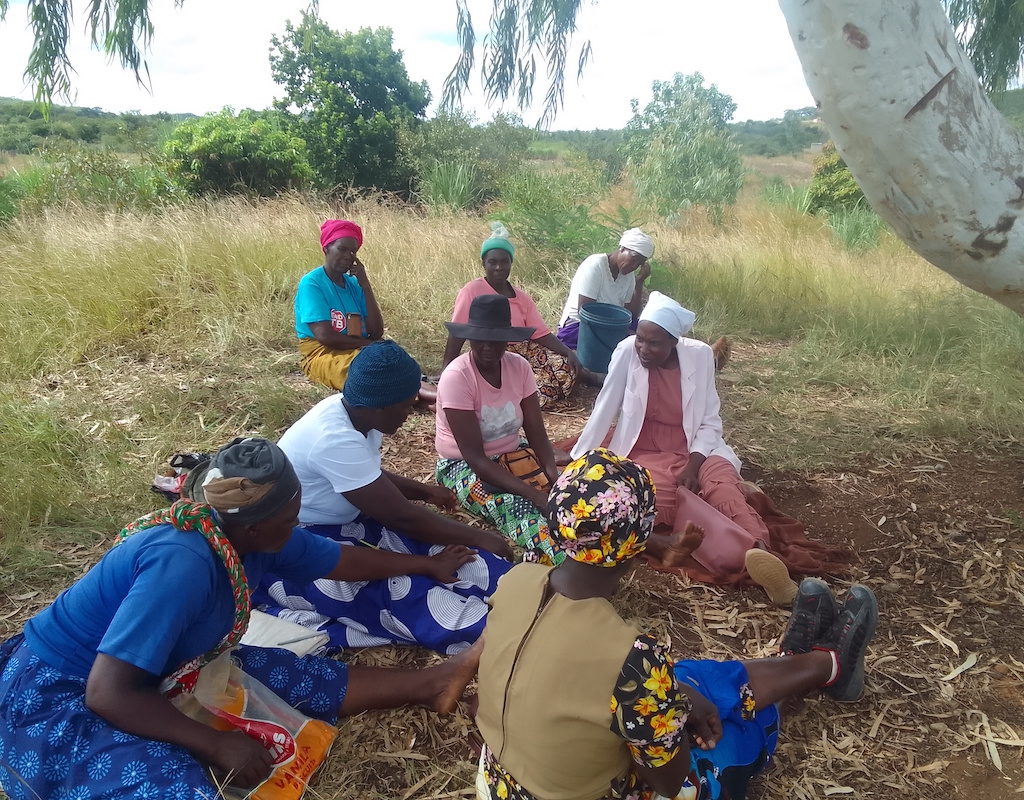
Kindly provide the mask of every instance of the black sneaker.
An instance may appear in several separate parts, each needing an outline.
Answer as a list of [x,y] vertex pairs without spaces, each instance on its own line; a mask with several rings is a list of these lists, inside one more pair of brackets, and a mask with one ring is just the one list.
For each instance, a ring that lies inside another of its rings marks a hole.
[[863,693],[865,678],[865,659],[867,647],[874,634],[878,619],[877,601],[872,591],[864,585],[854,585],[847,594],[840,612],[825,641],[818,644],[836,651],[839,667],[839,673],[836,681],[823,689],[829,696],[840,702],[854,702],[860,699]]
[[800,584],[793,604],[792,613],[780,643],[780,652],[784,654],[797,654],[810,652],[815,644],[820,642],[830,629],[839,614],[839,608],[827,584],[823,581],[816,578],[806,578]]

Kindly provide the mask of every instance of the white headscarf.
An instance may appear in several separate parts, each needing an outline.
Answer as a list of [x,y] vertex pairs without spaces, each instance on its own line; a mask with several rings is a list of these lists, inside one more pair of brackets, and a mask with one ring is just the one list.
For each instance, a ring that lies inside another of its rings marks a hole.
[[677,339],[689,332],[692,328],[695,320],[695,314],[681,306],[677,301],[658,291],[654,291],[650,294],[648,302],[639,316],[640,321],[650,321],[658,325],[668,332],[672,337]]
[[634,251],[642,255],[646,258],[650,258],[653,254],[654,250],[654,244],[652,239],[639,228],[634,228],[624,232],[619,242],[620,247],[624,247]]

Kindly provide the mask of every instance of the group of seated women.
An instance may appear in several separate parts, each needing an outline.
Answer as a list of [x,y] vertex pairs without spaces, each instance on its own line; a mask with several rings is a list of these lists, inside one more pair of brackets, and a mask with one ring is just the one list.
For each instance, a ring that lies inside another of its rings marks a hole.
[[485,800],[605,800],[665,796],[692,800],[743,799],[748,780],[769,762],[779,735],[776,701],[818,688],[837,701],[855,701],[863,694],[865,654],[878,622],[877,603],[869,588],[854,585],[839,606],[825,583],[809,578],[800,586],[777,658],[743,661],[670,660],[666,646],[619,618],[609,600],[650,543],[656,515],[652,475],[640,465],[600,447],[571,462],[555,481],[545,504],[546,523],[563,562],[557,567],[526,562],[508,570],[491,598],[486,630],[472,647],[436,666],[420,669],[350,667],[334,659],[238,645],[251,615],[250,586],[270,572],[299,584],[320,578],[354,585],[415,574],[450,584],[475,554],[463,545],[439,545],[431,555],[392,552],[320,535],[298,524],[305,492],[284,450],[265,439],[235,439],[216,454],[200,485],[202,503],[185,499],[129,524],[99,563],[0,647],[0,784],[11,799],[58,798],[215,798],[225,783],[247,790],[268,778],[275,761],[264,744],[240,730],[211,727],[182,713],[169,697],[194,685],[195,673],[226,651],[239,668],[309,717],[332,723],[340,716],[413,704],[449,713],[479,669],[476,719],[483,738],[476,795]]
[[[240,438],[219,451],[189,497],[126,527],[116,548],[0,649],[0,784],[11,797],[213,798],[216,779],[252,787],[269,773],[267,751],[243,734],[213,731],[181,714],[160,691],[231,648],[239,665],[307,715],[333,722],[340,715],[413,703],[450,711],[480,664],[479,726],[485,742],[478,791],[484,798],[560,798],[741,797],[746,780],[767,762],[778,732],[773,702],[821,685],[837,700],[856,700],[862,692],[864,655],[878,616],[873,595],[854,586],[840,609],[822,581],[794,583],[739,474],[740,462],[723,439],[712,347],[687,337],[695,315],[657,291],[637,314],[635,330],[614,352],[592,415],[568,456],[555,450],[544,427],[541,398],[566,397],[582,370],[571,348],[545,326],[531,298],[508,282],[514,248],[500,229],[480,248],[485,274],[459,294],[436,396],[423,394],[421,366],[399,345],[383,338],[383,320],[358,252],[363,234],[352,222],[329,219],[321,231],[326,264],[302,278],[295,306],[303,369],[311,378],[341,390],[315,406],[274,442]],[[641,554],[657,566],[687,570],[718,583],[760,582],[777,604],[795,604],[779,658],[748,663],[668,662],[665,648],[619,619],[607,601]],[[332,648],[419,643],[451,658],[423,671],[351,668],[334,659],[296,657],[284,651],[237,647],[253,606],[327,633]],[[436,400],[436,484],[426,484],[382,469],[382,436],[395,434],[421,399]],[[653,246],[640,231],[629,231],[617,251],[600,261],[613,283],[644,266]],[[444,511],[468,509],[490,527],[471,526],[425,507],[421,501]],[[601,291],[579,287],[578,304],[601,300]]]
[[[362,327],[357,349],[338,353],[324,340],[300,340],[304,371],[314,381],[331,365],[332,385],[344,390],[316,407],[283,436],[282,445],[299,466],[311,498],[303,504],[302,523],[333,526],[330,536],[366,536],[377,547],[381,527],[386,547],[398,530],[429,544],[452,542],[481,546],[466,533],[438,538],[428,532],[440,525],[455,524],[414,504],[422,499],[444,508],[458,505],[480,517],[492,529],[486,533],[518,548],[523,560],[558,565],[564,556],[551,536],[543,511],[549,486],[568,457],[552,448],[541,413],[544,406],[567,395],[581,376],[602,384],[594,409],[571,453],[576,456],[601,445],[641,463],[653,472],[658,501],[657,531],[647,550],[649,560],[699,579],[728,584],[754,583],[763,587],[773,602],[788,606],[798,589],[789,569],[812,574],[824,559],[794,557],[806,539],[778,544],[755,506],[760,490],[739,478],[740,462],[723,437],[715,373],[727,352],[688,337],[695,315],[658,291],[642,304],[653,241],[637,227],[625,232],[616,251],[587,257],[572,280],[558,336],[552,334],[531,297],[509,281],[515,250],[500,222],[479,248],[484,275],[464,286],[456,300],[435,397],[436,482],[445,492],[380,470],[380,440],[400,425],[423,390],[413,358],[392,342],[384,356],[381,317],[366,271],[356,255],[362,231],[348,220],[328,220],[321,231],[326,263],[303,277],[296,299],[296,328],[306,325],[312,333],[356,323],[366,308],[373,325]],[[335,644],[386,638],[409,640],[410,623],[389,603],[389,633],[352,612],[374,593],[367,586],[356,592],[318,585],[304,588],[278,583],[268,588],[268,604],[295,621],[331,629]],[[622,303],[634,316],[634,331],[613,351],[606,375],[588,375],[575,355],[581,308],[592,302]],[[472,589],[459,585],[462,622],[475,616],[501,570],[492,562]],[[449,618],[450,637],[417,640],[442,651],[467,646],[472,637],[459,638],[465,626]],[[333,284],[340,269],[344,300],[335,308],[318,289],[310,302],[308,285]],[[700,523],[702,538],[684,532],[687,519]],[[388,418],[384,426],[371,418],[369,408]],[[504,556],[491,539],[483,549]],[[345,382],[358,363],[358,383]],[[401,596],[408,605],[416,592]]]

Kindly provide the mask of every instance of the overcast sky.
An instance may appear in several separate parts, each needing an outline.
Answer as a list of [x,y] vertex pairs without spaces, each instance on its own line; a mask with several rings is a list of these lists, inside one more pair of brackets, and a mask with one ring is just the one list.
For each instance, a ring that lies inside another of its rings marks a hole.
[[[778,5],[771,0],[598,0],[584,3],[575,40],[576,48],[589,38],[594,54],[581,81],[567,80],[565,105],[552,129],[620,128],[630,118],[630,98],[649,99],[652,80],[668,80],[676,72],[698,72],[739,104],[735,120],[780,118],[785,110],[813,105]],[[283,34],[286,19],[297,23],[307,0],[187,0],[177,10],[172,0],[150,0],[156,32],[148,59],[153,93],[138,86],[131,75],[87,47],[82,16],[75,20],[71,60],[76,69],[74,105],[117,111],[206,113],[224,107],[265,109],[280,92],[270,76],[268,54],[271,34]],[[393,28],[395,47],[402,50],[410,78],[428,81],[435,100],[440,98],[442,82],[456,60],[455,0],[374,0],[367,2],[320,0],[321,18],[335,30],[353,30],[365,26]],[[0,24],[0,96],[33,97],[22,76],[31,44],[24,0],[12,0],[6,22]],[[465,98],[466,107],[484,121],[498,109],[484,105],[478,78],[471,85],[473,94]],[[469,0],[476,27],[484,33],[492,0]],[[524,113],[527,124],[537,122],[538,109]],[[534,93],[543,97],[542,85]]]

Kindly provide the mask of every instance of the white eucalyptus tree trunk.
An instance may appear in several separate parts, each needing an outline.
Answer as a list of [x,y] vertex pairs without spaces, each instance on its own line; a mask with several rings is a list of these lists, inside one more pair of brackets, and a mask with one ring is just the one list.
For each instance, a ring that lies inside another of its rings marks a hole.
[[808,85],[836,145],[873,208],[913,250],[963,284],[1024,315],[1024,139],[1005,120],[988,99],[938,0],[780,0]]

